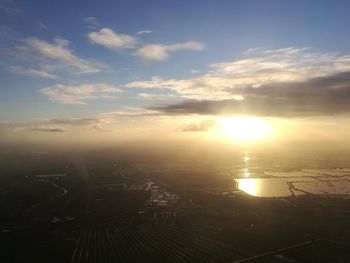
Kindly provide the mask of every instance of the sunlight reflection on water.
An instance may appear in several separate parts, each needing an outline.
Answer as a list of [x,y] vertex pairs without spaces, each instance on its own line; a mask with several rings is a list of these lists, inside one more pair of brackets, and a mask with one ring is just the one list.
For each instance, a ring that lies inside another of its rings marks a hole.
[[267,163],[265,153],[263,158],[256,153],[244,149],[241,156],[241,160],[239,168],[233,176],[235,188],[250,195],[260,197],[283,197],[303,195],[308,194],[325,195],[350,195],[350,168],[348,168],[348,161],[335,162],[330,159],[325,162],[312,158],[306,159],[304,158],[302,163],[299,159],[283,159],[284,162],[278,162],[275,157]]
[[249,153],[246,149],[244,152],[243,161],[243,166],[244,166],[242,170],[241,171],[241,176],[245,178],[249,178],[250,177],[249,166],[249,159],[250,161]]
[[236,179],[238,189],[251,195],[261,197],[277,197],[290,196],[291,194],[287,183],[289,179],[279,178],[243,178],[241,179]]

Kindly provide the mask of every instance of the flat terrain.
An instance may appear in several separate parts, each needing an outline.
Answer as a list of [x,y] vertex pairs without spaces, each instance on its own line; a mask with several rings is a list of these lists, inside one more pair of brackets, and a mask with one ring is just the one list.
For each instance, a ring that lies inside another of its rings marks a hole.
[[[2,168],[0,200],[0,262],[186,262],[350,262],[350,198],[346,195],[316,194],[308,193],[280,197],[262,198],[251,196],[237,188],[232,177],[233,169],[228,175],[217,167],[194,161],[172,161],[160,159],[155,161],[133,158],[125,158],[108,153],[100,154],[66,155],[43,153],[24,153],[8,156],[1,164]],[[237,177],[247,164],[243,162],[235,168]],[[259,170],[253,167],[251,171]]]

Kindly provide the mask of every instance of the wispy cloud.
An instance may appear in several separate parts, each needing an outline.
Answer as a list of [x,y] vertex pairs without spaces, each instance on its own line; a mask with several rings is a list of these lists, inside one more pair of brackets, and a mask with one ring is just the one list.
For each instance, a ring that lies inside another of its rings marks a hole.
[[[195,41],[191,41],[169,45],[159,44],[148,44],[140,47],[140,43],[136,37],[130,35],[118,33],[109,28],[101,28],[100,30],[88,33],[88,37],[91,43],[100,45],[111,50],[116,51],[123,49],[129,49],[134,50],[131,54],[146,60],[159,61],[163,61],[167,59],[172,52],[183,50],[194,50],[199,51],[204,49],[204,44]],[[148,34],[153,32],[150,30],[141,30],[136,33],[137,35]],[[91,17],[92,18],[85,18],[89,21],[95,21],[95,18]]]
[[45,125],[49,125],[48,126],[52,125],[54,126],[63,127],[64,130],[74,129],[78,128],[86,131],[92,130],[90,131],[110,131],[110,129],[105,128],[105,125],[111,122],[107,119],[99,116],[94,116],[96,117],[74,118],[59,118],[44,120],[41,122]]
[[[51,41],[49,41],[33,37],[25,37],[8,27],[4,26],[0,26],[0,50],[1,64],[7,68],[14,66],[31,69],[38,71],[45,72],[53,76],[85,74],[100,72],[109,69],[106,64],[88,59],[76,54],[70,47],[70,42],[66,39],[60,38],[56,38]],[[23,70],[13,69],[20,74],[34,75],[34,72],[28,73],[23,73]],[[36,71],[38,77],[40,73]],[[46,77],[50,78],[47,74]]]
[[202,43],[194,41],[190,41],[188,42],[175,44],[171,45],[153,44],[146,45],[140,48],[133,53],[135,56],[140,57],[146,60],[160,61],[164,61],[168,58],[170,53],[175,51],[184,50],[194,50],[199,51],[204,49],[204,45]]
[[171,79],[165,80],[158,77],[154,77],[150,80],[138,81],[131,82],[125,85],[126,87],[131,88],[152,89],[171,90],[175,92],[183,98],[192,99],[208,99],[235,98],[238,96],[231,93],[226,90],[229,86],[225,81],[225,77],[211,76],[199,76],[201,77],[190,79],[182,79],[184,80]]
[[138,31],[137,34],[137,35],[150,34],[153,32],[150,30],[140,30],[142,31]]
[[59,84],[43,88],[39,90],[40,93],[47,96],[50,100],[57,103],[66,104],[87,104],[87,100],[102,99],[106,99],[117,98],[116,94],[120,93],[121,91],[117,86],[103,83],[97,83],[93,84],[84,84],[76,86],[68,86]]
[[98,125],[96,124],[100,123],[100,119],[96,117],[86,117],[84,118],[55,118],[46,120],[45,122],[51,124],[58,125],[77,126],[83,126]]
[[28,130],[32,131],[47,132],[51,132],[55,133],[59,132],[63,132],[67,131],[63,128],[50,126],[40,125],[38,126],[33,126],[28,129]]
[[174,94],[161,94],[145,93],[138,93],[138,97],[148,100],[167,100],[178,97]]
[[6,14],[11,15],[18,15],[22,12],[19,6],[18,5],[17,1],[13,0],[0,0],[0,10],[3,10]]
[[100,117],[106,120],[115,120],[121,118],[131,118],[129,119],[136,118],[145,118],[157,116],[161,116],[163,114],[156,110],[147,109],[137,108],[130,108],[124,111],[120,111],[108,112],[100,114]]
[[45,71],[32,69],[29,69],[17,66],[10,66],[9,69],[10,72],[16,74],[28,76],[32,77],[36,77],[50,79],[57,79],[57,76],[56,76]]
[[44,123],[63,126],[66,130],[69,127],[78,127],[82,128],[86,130],[103,131],[103,132],[112,130],[103,127],[111,121],[107,119],[102,117],[86,117],[84,118],[61,118],[51,119],[44,121]]
[[26,131],[36,132],[59,133],[64,132],[68,132],[73,130],[86,131],[110,131],[104,126],[111,122],[108,118],[102,117],[94,116],[96,117],[72,118],[65,118],[45,119],[33,121],[21,122],[0,122],[0,131],[5,131],[9,132],[14,131],[21,131],[28,132]]
[[24,45],[17,46],[17,50],[22,56],[24,58],[32,60],[37,60],[40,65],[48,69],[53,70],[63,70],[68,71],[74,73],[95,73],[100,71],[103,66],[101,65],[75,55],[71,49],[69,49],[69,41],[65,39],[60,38],[56,38],[53,42],[49,42],[35,38],[28,38],[23,41]]
[[217,126],[217,122],[213,120],[203,120],[205,121],[201,121],[185,125],[179,129],[181,130],[179,131],[190,132],[200,132],[207,131]]
[[91,16],[89,17],[85,17],[83,20],[83,21],[87,26],[88,28],[93,29],[99,28],[101,25],[96,17]]
[[36,24],[38,29],[40,30],[44,30],[48,29],[48,26],[42,22],[40,21],[39,20]]
[[90,40],[92,43],[101,45],[109,49],[115,50],[129,48],[134,48],[137,43],[137,39],[129,35],[116,33],[111,29],[107,28],[103,28],[98,31],[89,33],[88,36]]

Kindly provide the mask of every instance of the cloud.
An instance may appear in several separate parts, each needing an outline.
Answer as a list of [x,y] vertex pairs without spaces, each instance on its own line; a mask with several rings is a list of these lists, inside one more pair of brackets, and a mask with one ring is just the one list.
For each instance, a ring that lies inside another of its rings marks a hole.
[[232,114],[242,114],[266,116],[279,117],[296,117],[319,116],[325,116],[350,113],[350,71],[327,76],[312,78],[307,80],[299,81],[277,82],[262,85],[258,88],[252,87],[239,88],[234,92],[239,92],[245,98],[242,100],[234,100],[230,99],[220,100],[189,100],[174,104],[150,107],[149,109],[168,114],[196,114],[209,115]]
[[146,60],[160,61],[164,61],[165,60],[169,57],[169,53],[176,51],[183,50],[194,50],[199,51],[204,49],[204,45],[202,43],[193,41],[188,42],[175,44],[171,45],[153,44],[146,45],[140,48],[133,53],[135,56],[140,57]]
[[60,38],[56,38],[53,42],[49,42],[35,38],[28,38],[22,41],[24,44],[16,47],[16,52],[18,57],[26,60],[35,61],[43,68],[49,71],[60,70],[64,70],[73,73],[77,74],[84,73],[96,73],[100,71],[103,67],[102,65],[93,62],[79,57],[75,55],[71,49],[69,49],[69,41],[65,39]]
[[156,76],[150,80],[143,80],[127,83],[126,87],[130,88],[153,89],[170,90],[175,92],[181,97],[187,100],[227,100],[229,99],[240,100],[244,99],[242,92],[245,88],[256,88],[273,83],[305,81],[314,78],[328,76],[344,72],[350,71],[350,56],[331,53],[321,53],[313,52],[309,49],[285,48],[284,49],[268,50],[255,49],[251,50],[241,59],[230,62],[223,62],[210,65],[210,69],[207,73],[188,79],[162,79]]
[[27,130],[33,131],[46,132],[52,132],[54,133],[59,132],[63,132],[67,131],[63,128],[58,127],[44,126],[35,126],[37,127],[32,127]]
[[138,93],[137,96],[143,99],[150,100],[164,100],[171,99],[177,97],[175,94],[159,94],[143,93]]
[[102,28],[97,32],[93,32],[89,33],[88,37],[92,43],[101,45],[109,49],[115,50],[129,48],[134,48],[137,43],[137,39],[131,36],[124,34],[119,34],[108,28]]
[[57,79],[57,76],[56,76],[45,71],[38,70],[32,69],[27,69],[22,67],[16,66],[11,66],[9,69],[10,72],[16,74],[28,76],[32,77],[36,77],[50,79]]
[[23,41],[23,36],[8,26],[0,25],[0,63],[2,66],[9,62],[9,61],[14,59],[18,60],[22,59],[19,55],[16,48],[19,44],[23,44],[22,39]]
[[109,117],[100,115],[102,116],[98,116],[79,118],[61,118],[45,119],[33,121],[21,122],[0,122],[0,131],[12,133],[13,132],[41,132],[56,133],[67,132],[75,130],[81,132],[93,131],[102,132],[110,131],[111,130],[104,127],[114,121]]
[[[149,44],[139,48],[131,54],[135,56],[140,57],[146,60],[161,61],[166,60],[171,52],[182,50],[195,50],[199,51],[204,49],[204,45],[202,43],[194,41],[190,41],[186,42],[169,45],[157,44]],[[133,49],[137,47],[139,43],[137,38],[129,35],[124,34],[120,34],[116,32],[109,28],[103,28],[98,31],[89,33],[88,37],[91,43],[101,45],[111,50],[116,51],[122,49]],[[137,35],[149,34],[153,31],[150,30],[143,30],[137,32]],[[89,23],[95,21],[95,17],[85,18],[85,21]]]
[[228,82],[230,81],[227,77],[219,76],[208,76],[201,76],[197,78],[187,79],[180,80],[172,79],[165,80],[158,77],[154,77],[150,80],[129,82],[125,86],[129,88],[154,89],[169,90],[175,91],[178,95],[184,98],[189,99],[211,99],[234,98],[238,98],[238,96],[227,91],[226,89],[230,86]]
[[44,30],[48,29],[48,26],[42,22],[40,21],[39,20],[36,24],[38,29],[40,30]]
[[146,34],[150,34],[153,32],[150,30],[140,30],[142,31],[138,31],[137,34],[138,35]]
[[59,84],[43,88],[39,90],[39,93],[45,95],[52,101],[57,103],[66,104],[87,104],[86,101],[96,99],[116,98],[116,94],[122,92],[117,86],[103,83],[96,83],[94,84],[84,84],[76,86],[67,86]]
[[87,26],[87,27],[91,29],[95,29],[101,26],[101,24],[99,23],[97,18],[95,17],[89,16],[91,17],[85,17],[83,20],[83,21]]
[[203,121],[186,125],[181,128],[180,131],[189,132],[200,132],[207,131],[217,126],[217,122],[213,120],[206,120],[204,121]]
[[64,127],[49,123],[46,121],[29,121],[25,122],[0,122],[0,131],[2,132],[4,131],[12,133],[13,132],[23,131],[26,132],[30,131],[47,132],[58,133],[67,131]]
[[51,125],[63,127],[67,130],[68,129],[78,129],[86,131],[104,131],[102,132],[111,131],[112,130],[105,128],[105,125],[108,125],[112,120],[102,116],[93,116],[95,117],[75,118],[57,118],[45,120],[41,121],[46,125]]
[[107,132],[112,131],[111,129],[107,129],[102,126],[98,124],[94,125],[93,125],[88,128],[91,130],[102,132]]
[[5,26],[0,26],[0,56],[2,65],[14,65],[26,68],[34,69],[38,71],[42,71],[52,75],[59,75],[63,73],[75,74],[92,73],[96,73],[109,68],[105,64],[83,58],[75,54],[70,47],[70,43],[68,40],[61,38],[56,38],[51,41],[40,39],[33,37],[24,37],[10,28]]
[[18,15],[22,12],[17,3],[17,1],[11,0],[0,0],[0,9],[4,11],[6,14],[11,15]]
[[59,125],[78,126],[85,126],[96,125],[102,121],[99,118],[95,117],[86,117],[84,118],[56,118],[47,120],[46,122],[50,124]]

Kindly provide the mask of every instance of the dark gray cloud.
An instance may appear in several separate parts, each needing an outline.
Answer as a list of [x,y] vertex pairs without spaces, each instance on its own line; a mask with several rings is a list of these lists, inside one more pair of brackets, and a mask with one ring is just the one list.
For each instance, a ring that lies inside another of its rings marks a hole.
[[33,132],[31,131],[44,132],[65,132],[74,129],[86,130],[107,131],[104,127],[104,122],[103,118],[93,117],[87,117],[83,118],[56,118],[38,121],[28,122],[0,122],[0,131],[28,131]]
[[100,125],[93,125],[88,128],[91,130],[106,132],[112,131],[111,129],[107,129]]
[[59,132],[63,132],[67,131],[63,128],[57,127],[50,127],[40,126],[42,127],[38,126],[40,127],[33,127],[28,130],[32,131],[47,132],[52,132],[54,133]]
[[350,71],[325,77],[313,78],[305,81],[293,82],[281,82],[264,85],[258,88],[250,87],[239,89],[240,88],[228,89],[233,94],[238,94],[243,96],[245,100],[236,100],[232,99],[222,100],[189,100],[176,104],[163,105],[150,107],[150,109],[169,114],[203,114],[207,115],[228,114],[251,114],[264,116],[287,117],[320,116],[343,114],[350,113]]
[[85,118],[65,118],[49,119],[47,122],[51,124],[64,125],[78,126],[82,126],[95,125],[101,122],[102,121],[98,118],[92,117],[87,117]]

